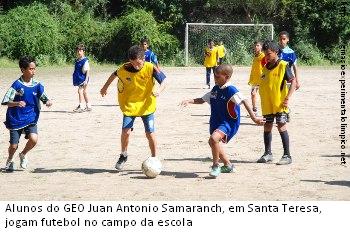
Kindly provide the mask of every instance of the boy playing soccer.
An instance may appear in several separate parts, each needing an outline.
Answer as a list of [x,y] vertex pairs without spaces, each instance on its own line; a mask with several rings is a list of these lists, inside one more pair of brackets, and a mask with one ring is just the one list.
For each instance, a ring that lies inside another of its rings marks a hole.
[[[266,41],[263,45],[263,49],[267,63],[263,69],[262,75],[259,84],[259,90],[261,101],[262,114],[266,121],[264,128],[264,138],[265,152],[257,162],[260,163],[272,162],[273,158],[271,150],[272,130],[274,119],[276,119],[277,127],[281,137],[284,151],[284,153],[277,165],[284,165],[292,163],[292,159],[290,155],[289,146],[289,136],[287,130],[287,117],[289,101],[296,87],[296,80],[287,62],[281,60],[278,56],[279,48],[276,42],[270,41]],[[291,83],[290,89],[288,89],[287,82]]]
[[[156,97],[165,89],[165,80],[166,76],[156,67],[151,62],[145,62],[144,51],[140,46],[136,45],[129,48],[128,55],[129,62],[124,64],[110,76],[100,92],[103,97],[107,94],[107,90],[111,83],[118,77],[118,99],[121,110],[123,114],[123,121],[121,137],[121,154],[115,166],[116,170],[121,170],[127,159],[127,149],[128,147],[130,134],[133,129],[133,124],[136,117],[141,117],[144,124],[146,136],[148,140],[152,157],[156,157],[156,138],[154,132],[154,113],[156,109]],[[154,90],[154,79],[160,84],[159,88]]]
[[296,90],[299,89],[300,85],[298,73],[297,62],[297,56],[295,52],[288,46],[289,40],[289,34],[287,31],[283,31],[279,33],[279,45],[281,49],[279,52],[279,55],[278,55],[280,59],[286,61],[293,70],[296,84]]
[[156,54],[151,50],[149,48],[149,42],[146,37],[140,40],[141,46],[142,48],[143,46],[145,58],[145,61],[153,63],[158,69],[160,69]]
[[44,90],[44,86],[38,81],[32,78],[34,77],[36,68],[36,62],[32,57],[24,56],[19,61],[19,66],[23,75],[13,83],[5,95],[2,101],[2,105],[7,105],[8,109],[7,109],[5,125],[10,132],[10,144],[8,150],[8,158],[6,162],[5,170],[11,172],[15,170],[15,165],[13,159],[13,157],[18,147],[19,139],[23,132],[28,140],[23,150],[19,154],[21,168],[26,169],[28,164],[28,161],[26,155],[36,144],[38,139],[37,124],[40,112],[40,100],[49,108],[52,104],[52,103],[47,96]]
[[208,41],[208,46],[205,48],[204,53],[204,65],[206,68],[206,84],[208,87],[209,90],[210,88],[210,81],[211,69],[214,72],[215,67],[217,66],[218,56],[218,52],[217,47],[214,46],[214,41],[210,39]]
[[259,83],[262,71],[263,68],[266,63],[264,54],[262,51],[262,42],[258,41],[254,42],[254,57],[250,74],[250,78],[248,83],[251,87],[251,96],[253,111],[257,117],[258,113],[258,110],[256,102],[257,98],[257,94],[259,87]]
[[[220,144],[220,141],[227,144],[233,136],[237,133],[240,123],[240,104],[243,103],[251,118],[256,124],[264,124],[264,118],[257,118],[254,114],[248,103],[243,96],[229,81],[233,72],[233,70],[231,66],[227,64],[221,64],[214,71],[215,85],[212,90],[200,98],[185,100],[181,102],[181,106],[186,106],[189,104],[202,104],[205,102],[209,103],[211,108],[210,125],[210,133],[209,144],[211,148],[213,157],[213,165],[209,176],[216,177],[221,173],[229,173],[235,170],[233,165],[230,161],[225,153],[223,148]],[[219,159],[225,164],[221,167],[219,165]]]
[[[75,112],[79,112],[90,111],[92,110],[91,103],[90,105],[89,100],[87,92],[87,87],[89,82],[90,76],[90,69],[89,62],[87,57],[85,57],[85,49],[84,45],[81,44],[76,47],[76,50],[77,58],[75,62],[75,67],[73,75],[73,84],[74,86],[78,86],[78,90],[79,104],[73,111]],[[83,100],[84,100],[86,104],[86,108],[83,108]]]
[[222,39],[219,43],[218,47],[217,45],[218,55],[218,63],[219,65],[222,64],[225,56],[226,50],[223,44],[223,43]]

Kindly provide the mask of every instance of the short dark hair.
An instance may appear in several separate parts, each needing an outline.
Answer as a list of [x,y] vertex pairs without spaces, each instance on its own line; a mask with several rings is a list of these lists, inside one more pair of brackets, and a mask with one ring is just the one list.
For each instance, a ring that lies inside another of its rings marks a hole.
[[208,39],[208,44],[212,42],[214,42],[214,40],[212,39]]
[[145,43],[149,44],[149,40],[145,37],[141,39],[140,42],[141,44]]
[[36,63],[35,59],[31,56],[24,56],[20,58],[19,63],[19,67],[22,69],[26,69],[28,68],[30,63],[34,62],[36,65]]
[[138,45],[133,45],[135,46],[130,47],[128,51],[128,59],[131,60],[140,59],[144,59],[144,54],[145,52],[143,48]]
[[262,50],[265,51],[270,50],[278,53],[280,49],[277,43],[273,41],[267,40],[267,42],[266,40],[262,46]]
[[227,64],[221,64],[215,68],[214,71],[215,74],[219,73],[223,73],[229,77],[229,78],[231,77],[233,73],[233,69],[231,65]]
[[263,42],[259,40],[255,41],[254,41],[253,45],[257,45],[258,44],[263,45]]
[[282,31],[279,33],[279,37],[282,37],[280,36],[285,35],[288,39],[290,37],[288,32],[286,31]]
[[85,45],[83,44],[78,44],[76,47],[76,51],[79,50],[81,50],[85,51]]

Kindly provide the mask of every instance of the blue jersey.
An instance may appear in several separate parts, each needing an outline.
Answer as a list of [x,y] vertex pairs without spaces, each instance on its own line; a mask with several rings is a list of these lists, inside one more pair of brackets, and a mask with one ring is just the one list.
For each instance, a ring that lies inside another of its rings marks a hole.
[[5,122],[6,128],[15,130],[20,129],[32,124],[36,124],[39,118],[40,110],[40,104],[39,100],[45,103],[49,100],[48,99],[44,91],[44,86],[39,82],[33,79],[30,84],[24,84],[22,77],[14,82],[10,88],[5,95],[2,101],[2,105],[7,105],[7,103],[11,101],[16,102],[23,101],[26,103],[26,107],[8,107],[6,115],[6,120]]
[[158,64],[157,56],[154,53],[154,52],[149,49],[148,48],[145,52],[145,61],[150,62],[156,65]]
[[83,72],[83,67],[86,61],[88,61],[88,58],[85,57],[80,60],[76,60],[75,63],[75,69],[73,75],[73,85],[75,86],[79,86],[85,82],[86,78],[86,73]]
[[[222,140],[227,142],[237,133],[240,123],[240,104],[242,100],[239,98],[243,95],[238,95],[235,102],[234,95],[240,94],[236,87],[232,85],[228,85],[221,88],[217,85],[213,87],[210,93],[210,105],[211,109],[210,124],[210,134],[212,134],[215,130],[219,130],[226,135],[226,140]],[[206,99],[203,97],[204,100],[208,100]]]
[[295,64],[296,64],[297,58],[297,56],[295,52],[288,46],[284,47],[286,48],[281,49],[281,50],[278,56],[282,60],[288,62],[288,63],[290,67]]

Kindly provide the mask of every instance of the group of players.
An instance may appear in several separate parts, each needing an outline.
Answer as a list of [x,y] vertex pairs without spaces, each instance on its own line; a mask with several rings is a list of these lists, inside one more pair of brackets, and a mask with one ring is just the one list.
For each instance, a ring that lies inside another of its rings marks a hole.
[[[272,127],[275,118],[283,142],[284,153],[280,161],[275,164],[282,165],[293,162],[289,151],[289,137],[286,125],[289,113],[288,106],[292,93],[300,86],[298,80],[295,54],[287,45],[289,38],[288,32],[282,31],[279,36],[279,45],[272,41],[254,42],[254,58],[249,83],[252,87],[253,110],[238,89],[230,83],[233,72],[232,66],[228,64],[223,64],[225,49],[222,42],[215,48],[213,40],[209,41],[204,55],[208,87],[210,88],[210,74],[212,69],[214,74],[215,86],[202,97],[182,101],[181,105],[209,103],[211,108],[209,144],[212,150],[213,162],[209,175],[215,178],[221,173],[235,172],[235,168],[224,151],[220,142],[227,143],[237,133],[240,123],[240,104],[243,104],[252,120],[259,125],[264,125],[264,136],[265,152],[258,160],[259,164],[273,161],[271,149]],[[128,158],[127,151],[131,132],[136,117],[141,117],[144,124],[145,131],[152,157],[157,157],[157,145],[154,126],[154,113],[156,109],[156,99],[164,90],[166,82],[166,76],[160,69],[156,55],[148,48],[149,42],[146,38],[141,40],[140,45],[134,45],[128,51],[128,61],[111,74],[100,91],[101,96],[105,96],[111,83],[117,78],[118,98],[119,105],[123,115],[121,138],[121,152],[115,166],[117,170],[121,171]],[[19,153],[20,167],[25,170],[29,164],[26,155],[37,143],[37,124],[40,112],[40,100],[50,108],[52,102],[45,93],[43,85],[33,78],[35,74],[36,64],[34,58],[26,56],[20,59],[19,66],[23,75],[13,83],[5,95],[2,104],[8,106],[5,124],[10,133],[10,142],[5,170],[10,172],[15,170],[14,156],[22,133],[28,140],[23,150]],[[73,75],[73,85],[78,87],[79,105],[73,110],[77,112],[88,112],[92,110],[87,91],[90,73],[90,69],[83,44],[76,47],[77,58]],[[258,90],[260,95],[262,116],[257,116],[256,94]],[[154,80],[160,85],[155,87]],[[290,70],[293,66],[294,73]],[[85,109],[84,107],[83,100],[86,104]],[[223,165],[218,164],[221,160]]]

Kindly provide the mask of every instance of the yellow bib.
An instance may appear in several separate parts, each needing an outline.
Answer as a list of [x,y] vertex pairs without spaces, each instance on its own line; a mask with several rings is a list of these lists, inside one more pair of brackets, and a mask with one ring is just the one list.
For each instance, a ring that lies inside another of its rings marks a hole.
[[219,58],[223,58],[225,55],[225,50],[224,45],[219,45],[218,47],[217,45],[218,52],[218,56]]
[[270,70],[266,69],[266,65],[263,69],[262,75],[260,81],[259,92],[261,99],[261,103],[262,115],[276,114],[283,112],[288,112],[288,108],[283,107],[283,102],[288,93],[288,88],[284,79],[283,79],[285,74],[287,65],[288,63],[284,61],[280,61],[278,65],[274,69]]
[[212,47],[214,48],[210,49],[207,47],[205,49],[205,53],[204,66],[207,67],[215,67],[217,64],[217,47]]
[[134,72],[130,72],[125,69],[125,64],[119,68],[117,72],[118,80],[118,99],[120,108],[124,115],[129,116],[142,116],[150,114],[155,112],[156,106],[156,99],[153,95],[152,92],[154,84],[153,73],[153,64],[149,62],[145,62],[141,70]]
[[251,70],[250,77],[248,84],[252,86],[260,85],[259,84],[259,83],[263,68],[263,66],[261,63],[261,62],[265,55],[261,52],[258,56],[254,56],[254,57]]

